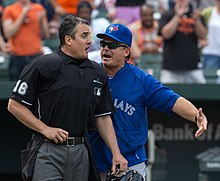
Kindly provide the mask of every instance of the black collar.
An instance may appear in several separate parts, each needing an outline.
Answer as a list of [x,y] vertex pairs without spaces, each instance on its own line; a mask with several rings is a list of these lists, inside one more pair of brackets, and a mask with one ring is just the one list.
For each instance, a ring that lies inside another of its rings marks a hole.
[[59,49],[57,51],[61,58],[65,65],[66,64],[70,64],[72,63],[76,65],[81,67],[85,67],[87,66],[93,68],[94,68],[93,64],[91,62],[88,58],[86,59],[77,59],[66,54],[60,49],[60,46]]

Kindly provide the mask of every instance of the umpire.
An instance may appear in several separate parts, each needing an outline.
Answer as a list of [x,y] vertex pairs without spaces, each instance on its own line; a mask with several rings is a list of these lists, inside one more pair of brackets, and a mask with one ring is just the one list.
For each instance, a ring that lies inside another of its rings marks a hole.
[[91,43],[91,31],[87,21],[77,17],[71,16],[67,16],[60,25],[59,30],[60,47],[57,52],[47,55],[41,56],[29,61],[24,68],[16,85],[9,99],[8,110],[22,123],[33,130],[36,138],[43,137],[44,141],[38,150],[33,175],[33,181],[63,180],[64,181],[85,181],[89,180],[89,170],[91,166],[89,159],[90,152],[85,142],[84,136],[97,128],[105,141],[110,148],[113,154],[112,165],[112,170],[115,170],[116,165],[120,164],[121,171],[127,169],[127,161],[120,153],[112,124],[110,116],[114,110],[111,97],[110,91],[107,84],[107,78],[100,65],[95,62],[88,60],[88,50]]

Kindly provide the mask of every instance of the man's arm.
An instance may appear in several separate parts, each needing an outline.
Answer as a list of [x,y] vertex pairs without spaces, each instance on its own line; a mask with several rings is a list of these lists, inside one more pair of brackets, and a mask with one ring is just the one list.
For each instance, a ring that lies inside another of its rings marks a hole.
[[57,1],[58,0],[49,0],[49,1],[55,12],[57,14],[61,16],[64,16],[66,13],[64,9],[63,10],[63,6],[62,8]]
[[[3,38],[2,34],[1,34],[0,35],[0,51],[7,54],[10,53],[11,53],[11,46],[9,42],[5,42],[4,38]],[[0,31],[0,33],[1,33],[3,32]]]
[[112,122],[111,118],[108,114],[108,116],[104,116],[96,118],[96,119],[98,130],[102,138],[109,147],[111,151],[113,156],[112,165],[112,170],[114,173],[116,169],[116,165],[120,165],[120,170],[125,170],[127,169],[127,165],[128,163],[126,159],[121,155],[118,145],[115,133]]
[[43,11],[42,11],[38,13],[40,25],[41,31],[41,38],[44,39],[45,39],[49,38],[49,28],[48,28],[49,26],[47,21],[46,12],[44,9]]
[[164,39],[169,39],[173,37],[177,30],[179,23],[180,16],[175,14],[171,20],[162,28],[161,32]]
[[203,39],[206,37],[207,32],[206,28],[203,24],[201,20],[201,15],[200,10],[196,9],[195,9],[193,13],[193,16],[192,16],[195,21],[195,31],[198,38]]
[[180,3],[176,3],[174,9],[175,13],[171,20],[162,28],[161,32],[163,36],[165,39],[169,39],[173,37],[177,30],[179,23],[179,21],[182,15],[186,12],[187,12],[188,8],[188,4],[187,7],[184,3],[178,2]]
[[196,123],[198,127],[198,129],[195,134],[195,137],[199,137],[203,132],[207,130],[207,126],[208,122],[205,115],[203,114],[202,109],[203,108],[199,108],[199,110],[189,101],[186,99],[182,97],[179,97],[174,105],[172,110],[177,114],[182,117],[186,119]]
[[30,110],[26,107],[18,102],[12,99],[9,99],[8,107],[8,111],[12,113],[18,120],[26,126],[42,134],[49,139],[56,141],[54,142],[56,143],[66,141],[66,140],[68,136],[68,132],[62,129],[58,128],[54,128],[50,127],[45,124],[40,120],[34,116]]

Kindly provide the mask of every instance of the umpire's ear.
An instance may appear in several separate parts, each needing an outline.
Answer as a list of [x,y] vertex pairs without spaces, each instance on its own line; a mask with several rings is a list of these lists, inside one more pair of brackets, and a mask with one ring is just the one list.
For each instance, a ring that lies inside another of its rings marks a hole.
[[68,35],[66,35],[65,38],[65,43],[70,46],[72,45],[73,38]]

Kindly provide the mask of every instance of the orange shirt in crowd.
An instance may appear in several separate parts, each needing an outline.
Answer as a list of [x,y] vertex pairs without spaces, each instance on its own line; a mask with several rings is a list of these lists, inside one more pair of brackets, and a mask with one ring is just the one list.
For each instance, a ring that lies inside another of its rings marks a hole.
[[[8,40],[11,44],[12,52],[14,55],[21,56],[28,56],[37,54],[42,53],[42,49],[41,40],[40,30],[41,30],[39,21],[38,12],[45,11],[45,10],[42,5],[38,4],[31,3],[31,8],[29,11],[28,10],[26,23],[22,24],[19,30],[13,37]],[[22,12],[23,7],[20,5],[21,4],[17,2],[13,4],[5,7],[3,14],[3,21],[9,19],[10,19],[14,22],[19,17]]]
[[[78,3],[82,0],[57,0],[57,1],[62,8],[69,14],[74,14],[74,16],[77,12],[77,7]],[[92,2],[92,0],[88,0],[88,2]]]

